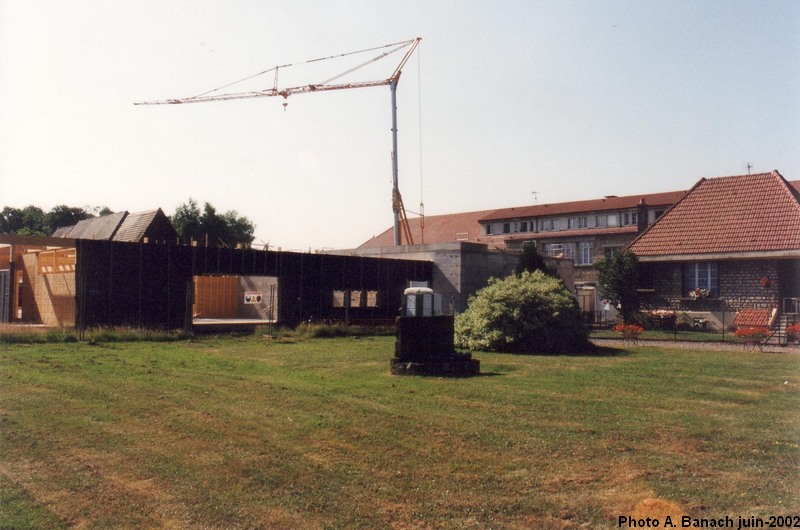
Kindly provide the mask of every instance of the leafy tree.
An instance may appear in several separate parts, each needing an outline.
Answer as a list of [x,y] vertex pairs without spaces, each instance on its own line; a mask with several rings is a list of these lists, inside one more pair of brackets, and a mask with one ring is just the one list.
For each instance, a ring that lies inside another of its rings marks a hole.
[[202,240],[203,233],[200,222],[200,217],[201,213],[195,200],[190,198],[188,203],[179,205],[176,209],[175,214],[171,217],[171,221],[179,236],[184,242],[188,243],[192,240]]
[[221,245],[233,247],[240,243],[246,246],[253,242],[255,226],[247,217],[241,216],[234,210],[229,211],[221,215],[217,214],[216,210],[209,202],[205,203],[202,212],[194,199],[190,198],[188,203],[179,205],[171,219],[172,223],[182,240],[187,243],[192,240],[205,242],[207,237],[208,245]]
[[41,208],[31,205],[21,209],[10,207],[4,207],[0,215],[0,233],[6,233],[22,235],[37,235],[41,236],[50,235],[45,224],[45,213]]
[[547,265],[545,259],[537,252],[537,248],[535,242],[525,242],[522,246],[522,253],[520,256],[519,261],[515,269],[514,274],[519,275],[525,271],[531,272],[539,270],[551,276],[557,276],[555,271]]
[[455,319],[455,341],[457,346],[474,350],[519,353],[575,353],[592,350],[592,346],[588,340],[588,329],[575,298],[561,281],[539,270],[532,272],[524,271],[518,275],[513,274],[502,280],[490,279],[489,285],[470,297],[467,310]]
[[251,244],[254,238],[255,226],[247,217],[239,216],[237,211],[231,210],[222,215],[222,219],[227,230],[226,239],[230,244],[243,243],[247,246]]
[[24,235],[50,236],[56,229],[60,227],[73,225],[82,220],[94,217],[98,215],[107,215],[114,212],[107,207],[89,207],[79,208],[60,205],[45,213],[40,207],[29,205],[22,209],[10,207],[4,207],[0,213],[0,233]]
[[47,235],[51,234],[57,229],[62,227],[75,225],[80,221],[94,217],[93,215],[82,208],[75,207],[71,207],[64,205],[58,205],[49,211],[45,216],[44,221],[44,225]]
[[640,274],[638,257],[633,253],[627,250],[598,261],[595,266],[599,273],[598,278],[598,285],[601,297],[618,307],[624,322],[633,323],[640,308],[640,299],[638,291],[639,276]]

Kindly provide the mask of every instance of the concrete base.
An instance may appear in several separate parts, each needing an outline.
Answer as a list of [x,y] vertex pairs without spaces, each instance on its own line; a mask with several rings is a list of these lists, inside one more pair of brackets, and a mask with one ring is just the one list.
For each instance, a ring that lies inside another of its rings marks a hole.
[[480,361],[471,358],[471,354],[467,353],[459,353],[457,352],[447,357],[434,359],[425,361],[402,361],[398,359],[392,359],[391,364],[391,373],[394,375],[417,375],[440,376],[472,376],[480,374]]
[[396,331],[395,356],[391,361],[391,374],[396,375],[464,376],[471,376],[480,374],[480,362],[473,359],[470,353],[456,352],[454,348],[454,316],[419,317],[398,317],[396,321]]

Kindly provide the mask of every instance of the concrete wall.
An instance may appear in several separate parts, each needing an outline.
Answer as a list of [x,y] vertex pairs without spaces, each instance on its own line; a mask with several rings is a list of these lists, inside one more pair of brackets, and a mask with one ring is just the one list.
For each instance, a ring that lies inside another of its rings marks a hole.
[[[277,277],[271,276],[241,276],[239,279],[238,298],[238,318],[248,319],[271,320],[276,320],[278,316],[278,281]],[[256,300],[252,300],[249,304],[245,300],[246,293],[260,293],[260,301]]]
[[[464,242],[372,248],[339,251],[335,253],[388,258],[397,258],[429,261],[434,263],[431,289],[443,296],[443,312],[448,313],[459,313],[466,309],[469,296],[486,286],[490,277],[502,278],[512,273],[519,260],[519,253],[491,250],[484,244]],[[574,269],[572,260],[557,260],[553,258],[546,258],[547,263],[558,271],[559,275],[570,290],[574,293]]]

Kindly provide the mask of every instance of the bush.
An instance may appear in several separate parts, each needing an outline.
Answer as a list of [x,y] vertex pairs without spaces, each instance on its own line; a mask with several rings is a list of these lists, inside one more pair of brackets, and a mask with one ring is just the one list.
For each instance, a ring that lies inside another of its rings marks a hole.
[[455,346],[472,350],[517,353],[576,353],[590,350],[592,347],[588,340],[588,329],[576,300],[559,279],[548,276],[540,270],[510,276],[502,280],[490,279],[489,285],[470,297],[467,310],[455,319]]

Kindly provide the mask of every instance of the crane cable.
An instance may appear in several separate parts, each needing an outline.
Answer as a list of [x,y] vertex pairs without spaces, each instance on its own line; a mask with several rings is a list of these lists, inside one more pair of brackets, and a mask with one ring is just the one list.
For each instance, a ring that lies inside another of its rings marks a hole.
[[395,47],[395,49],[384,52],[376,57],[319,84],[325,84],[340,78],[355,71],[381,59],[406,47],[414,41],[413,39],[407,41],[389,44],[357,51],[349,52],[305,61],[297,63],[291,63],[283,65],[279,65],[230,83],[194,96],[183,99],[189,100],[202,97],[254,78],[275,71],[275,88],[277,88],[278,69],[285,68],[322,61],[345,57],[358,54]]

